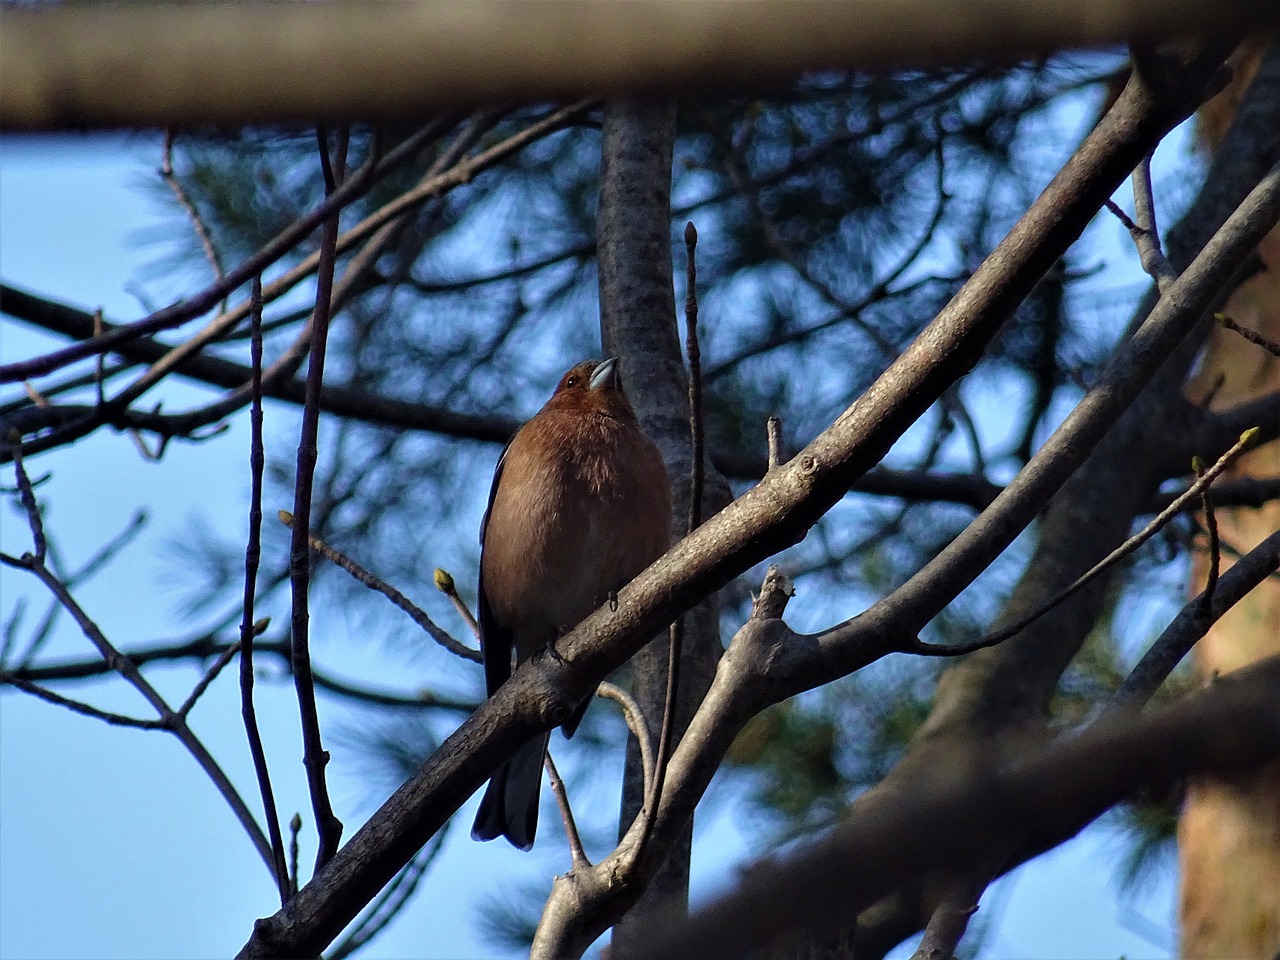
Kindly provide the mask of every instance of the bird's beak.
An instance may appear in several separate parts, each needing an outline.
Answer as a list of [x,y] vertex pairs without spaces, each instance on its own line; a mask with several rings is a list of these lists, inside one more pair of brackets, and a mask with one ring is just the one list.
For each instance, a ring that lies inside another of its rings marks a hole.
[[589,381],[590,390],[599,390],[606,387],[617,390],[619,382],[616,357],[612,357],[605,360],[596,367]]

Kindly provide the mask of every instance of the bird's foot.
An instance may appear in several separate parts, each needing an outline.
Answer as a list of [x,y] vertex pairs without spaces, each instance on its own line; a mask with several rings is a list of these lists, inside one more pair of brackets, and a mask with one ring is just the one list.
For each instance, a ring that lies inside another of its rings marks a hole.
[[535,657],[540,657],[544,654],[548,656],[554,661],[558,663],[563,663],[564,659],[556,647],[556,641],[553,639],[548,641],[546,645],[542,650],[535,654]]

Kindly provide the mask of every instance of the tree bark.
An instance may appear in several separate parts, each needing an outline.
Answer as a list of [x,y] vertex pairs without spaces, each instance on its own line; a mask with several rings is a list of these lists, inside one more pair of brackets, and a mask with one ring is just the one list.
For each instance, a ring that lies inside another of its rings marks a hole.
[[[1191,958],[1270,957],[1280,953],[1280,762],[1228,778],[1198,779],[1189,784],[1179,824],[1181,956]],[[1280,651],[1280,583],[1273,577],[1263,582],[1213,626],[1195,649],[1195,666],[1204,683]],[[1213,409],[1228,408],[1280,390],[1280,359],[1232,330],[1219,326],[1210,336],[1202,363],[1187,391],[1190,398]],[[1272,232],[1258,250],[1264,268],[1240,285],[1231,295],[1222,312],[1233,321],[1275,342],[1280,340],[1280,232]],[[1200,111],[1200,133],[1209,149],[1216,152],[1266,52],[1268,37],[1253,38],[1236,53],[1232,85]],[[1244,553],[1280,527],[1280,502],[1254,509],[1240,508],[1214,511],[1221,541],[1223,570],[1233,565],[1235,551]],[[1272,442],[1246,454],[1230,469],[1233,477],[1273,476],[1280,472],[1280,442]],[[1204,589],[1211,562],[1209,550],[1197,550],[1190,585],[1193,595]]]
[[[684,535],[691,487],[692,444],[690,435],[688,385],[676,326],[670,235],[670,182],[675,119],[674,102],[660,98],[613,99],[606,104],[603,130],[598,231],[602,341],[606,355],[619,355],[624,384],[643,428],[661,449],[671,479],[674,496],[672,542]],[[668,858],[638,902],[613,929],[612,956],[627,957],[641,948],[660,915],[686,908],[692,833],[691,824],[667,853]],[[714,594],[688,614],[681,656],[673,741],[683,732],[709,686],[720,651],[718,603]],[[632,694],[646,717],[655,742],[660,734],[665,699],[670,639],[661,635],[632,658]],[[629,739],[619,827],[620,839],[638,814],[644,801],[644,781],[638,743]],[[704,517],[729,502],[727,487],[704,462]]]

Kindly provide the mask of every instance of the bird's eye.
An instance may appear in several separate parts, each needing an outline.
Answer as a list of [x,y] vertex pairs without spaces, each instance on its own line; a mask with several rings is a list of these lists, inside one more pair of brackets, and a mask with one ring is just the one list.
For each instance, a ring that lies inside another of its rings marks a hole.
[[572,387],[577,385],[580,379],[576,376],[571,376],[566,380],[565,385],[568,387]]

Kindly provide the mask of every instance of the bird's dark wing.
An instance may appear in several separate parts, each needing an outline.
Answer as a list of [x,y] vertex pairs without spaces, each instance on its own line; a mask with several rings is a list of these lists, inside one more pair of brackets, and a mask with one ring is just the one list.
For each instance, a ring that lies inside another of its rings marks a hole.
[[491,608],[485,587],[483,555],[486,533],[495,497],[503,472],[506,457],[511,445],[509,441],[498,460],[491,486],[488,502],[480,529],[481,559],[478,587],[478,620],[482,657],[485,673],[487,695],[492,696],[501,685],[510,677],[514,640],[511,629],[498,623]]
[[483,549],[485,541],[487,529],[495,498],[503,472],[506,458],[514,437],[505,445],[496,465],[485,512],[482,521],[479,533],[479,541]]

